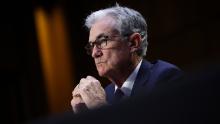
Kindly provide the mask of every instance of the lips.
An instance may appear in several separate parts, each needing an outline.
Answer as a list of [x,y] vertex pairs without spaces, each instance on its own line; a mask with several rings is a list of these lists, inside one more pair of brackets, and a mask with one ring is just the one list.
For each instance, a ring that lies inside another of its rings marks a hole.
[[96,65],[103,63],[106,63],[104,62],[96,62]]
[[95,64],[98,65],[99,64],[106,63],[106,61],[104,61],[104,60],[100,58],[96,58],[95,60]]

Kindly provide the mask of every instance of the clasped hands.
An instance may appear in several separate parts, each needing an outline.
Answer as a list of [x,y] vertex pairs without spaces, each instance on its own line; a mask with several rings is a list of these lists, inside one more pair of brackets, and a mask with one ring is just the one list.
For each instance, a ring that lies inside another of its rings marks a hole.
[[[107,104],[105,91],[104,90],[101,85],[99,81],[95,78],[91,76],[87,76],[86,78],[82,78],[79,83],[74,89],[72,93],[73,99],[72,97],[71,104],[72,108],[74,112],[75,113],[77,113],[83,110],[81,109],[85,109],[85,107],[88,109],[92,109],[97,108],[103,106]],[[82,106],[83,104],[84,106]]]

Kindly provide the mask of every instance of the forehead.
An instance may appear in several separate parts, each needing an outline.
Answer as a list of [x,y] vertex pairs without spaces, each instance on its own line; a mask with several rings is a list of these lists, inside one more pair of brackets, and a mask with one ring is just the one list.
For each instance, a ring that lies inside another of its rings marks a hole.
[[104,17],[93,24],[90,30],[89,39],[89,41],[94,41],[97,37],[101,35],[106,34],[113,35],[111,34],[116,33],[116,29],[114,28],[115,26],[115,20],[114,22],[113,18],[109,17]]

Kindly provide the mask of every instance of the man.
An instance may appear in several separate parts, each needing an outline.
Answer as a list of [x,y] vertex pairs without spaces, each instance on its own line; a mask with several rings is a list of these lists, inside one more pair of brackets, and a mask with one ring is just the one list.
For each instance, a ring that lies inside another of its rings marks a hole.
[[94,12],[86,18],[85,26],[90,30],[88,46],[87,44],[86,48],[88,54],[92,56],[94,60],[98,73],[101,77],[105,77],[109,79],[112,83],[105,88],[105,91],[98,80],[91,76],[87,76],[86,78],[82,78],[79,83],[72,92],[73,98],[71,101],[72,109],[77,113],[83,109],[82,105],[84,105],[89,109],[97,108],[104,105],[116,103],[122,99],[138,96],[141,93],[147,95],[153,90],[161,83],[166,82],[173,81],[179,78],[182,74],[180,70],[175,66],[161,60],[151,63],[143,59],[146,54],[148,44],[147,37],[147,25],[145,20],[140,13],[132,9],[115,5],[117,6],[105,9]]

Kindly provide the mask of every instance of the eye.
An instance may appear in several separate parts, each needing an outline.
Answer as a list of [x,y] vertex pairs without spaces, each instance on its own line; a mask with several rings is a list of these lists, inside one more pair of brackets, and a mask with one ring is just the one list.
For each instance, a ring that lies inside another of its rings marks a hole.
[[99,43],[103,43],[107,41],[109,39],[104,38],[102,39],[100,39]]
[[98,42],[97,40],[97,46],[98,44],[100,48],[102,48],[108,45],[107,44],[108,39],[106,38],[101,38],[101,40],[100,38]]

